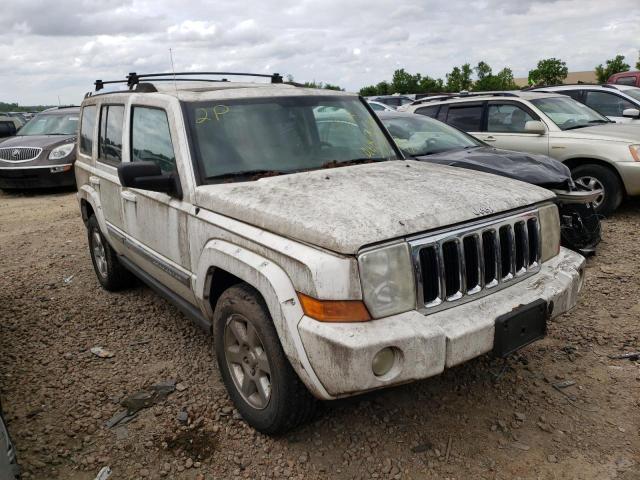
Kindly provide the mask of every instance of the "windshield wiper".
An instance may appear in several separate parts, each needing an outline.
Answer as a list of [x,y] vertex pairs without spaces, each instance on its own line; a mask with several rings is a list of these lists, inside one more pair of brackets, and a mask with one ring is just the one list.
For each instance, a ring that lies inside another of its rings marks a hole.
[[330,168],[342,166],[347,166],[360,164],[367,163],[371,163],[384,161],[388,160],[386,158],[376,157],[371,158],[367,157],[362,157],[364,158],[359,158],[355,159],[340,161],[336,160],[332,160],[324,163],[318,168]]
[[589,124],[600,123],[616,123],[610,120],[598,119],[595,120],[591,120],[588,122]]
[[575,125],[565,128],[564,127],[564,131],[575,129],[588,127],[590,125],[586,123],[584,124]]
[[207,180],[222,180],[239,178],[256,177],[260,177],[273,176],[291,173],[295,173],[295,170],[289,171],[269,170],[265,169],[254,169],[256,170],[251,170],[232,172],[206,177]]

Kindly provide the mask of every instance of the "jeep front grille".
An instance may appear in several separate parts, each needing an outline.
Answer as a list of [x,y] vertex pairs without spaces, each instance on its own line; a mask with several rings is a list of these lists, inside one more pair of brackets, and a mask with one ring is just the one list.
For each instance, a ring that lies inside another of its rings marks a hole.
[[0,160],[11,162],[24,162],[32,160],[38,157],[42,151],[42,148],[28,147],[7,147],[3,148],[0,148]]
[[417,289],[418,309],[426,313],[437,311],[472,300],[499,290],[530,276],[540,270],[540,226],[537,209],[500,219],[495,219],[420,238],[413,239],[409,242],[412,253]]

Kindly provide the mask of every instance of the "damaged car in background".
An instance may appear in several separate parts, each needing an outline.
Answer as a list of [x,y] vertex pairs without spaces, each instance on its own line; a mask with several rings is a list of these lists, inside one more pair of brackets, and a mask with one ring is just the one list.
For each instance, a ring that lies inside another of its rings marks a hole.
[[481,141],[462,131],[424,115],[398,112],[378,112],[378,116],[403,152],[407,155],[421,161],[453,166],[500,175],[552,190],[556,195],[560,215],[562,244],[585,255],[592,254],[601,239],[600,218],[594,210],[593,203],[602,192],[589,190],[575,184],[571,177],[571,172],[566,165],[545,155],[519,152],[497,149]]
[[[83,99],[76,171],[80,212],[85,223],[91,258],[98,281],[109,291],[131,287],[135,275],[173,302],[208,333],[212,334],[219,369],[231,399],[245,421],[268,435],[289,430],[312,418],[317,399],[330,400],[431,377],[482,354],[508,355],[545,335],[548,321],[574,307],[583,286],[585,258],[560,246],[560,221],[554,192],[504,177],[405,158],[364,100],[353,94],[285,85],[277,73],[266,83],[202,81],[212,74],[178,73],[127,76],[124,91],[103,91],[103,81]],[[182,82],[161,81],[178,77]],[[107,153],[101,145],[114,147]]]

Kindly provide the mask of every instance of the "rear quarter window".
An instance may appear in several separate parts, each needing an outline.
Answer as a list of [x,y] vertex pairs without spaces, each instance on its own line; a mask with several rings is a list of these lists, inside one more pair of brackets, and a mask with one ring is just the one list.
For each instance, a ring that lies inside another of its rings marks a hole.
[[451,105],[448,110],[446,123],[456,127],[464,131],[481,131],[483,107],[482,105],[465,106],[455,106]]
[[636,86],[637,82],[637,78],[634,76],[627,76],[623,77],[620,77],[615,80],[615,83],[618,84],[623,85]]
[[93,141],[93,137],[96,119],[96,108],[95,104],[90,106],[87,106],[82,109],[80,136],[79,149],[81,153],[91,156],[92,155]]

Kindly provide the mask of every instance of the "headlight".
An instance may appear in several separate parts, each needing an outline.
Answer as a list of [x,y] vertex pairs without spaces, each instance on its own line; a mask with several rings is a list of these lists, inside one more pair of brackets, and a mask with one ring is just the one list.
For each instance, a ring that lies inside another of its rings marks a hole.
[[75,144],[71,143],[69,144],[65,144],[57,147],[53,149],[50,153],[48,158],[51,160],[61,159],[69,155],[72,151],[75,145]]
[[632,156],[635,161],[640,162],[640,145],[636,144],[637,145],[630,145],[629,148],[630,152]]
[[548,205],[540,208],[539,211],[540,226],[541,242],[541,262],[544,262],[554,257],[559,253],[560,245],[560,225],[558,209],[556,205]]
[[402,243],[362,253],[358,259],[364,302],[372,317],[379,318],[407,311],[415,308],[416,303],[413,271],[408,244]]

